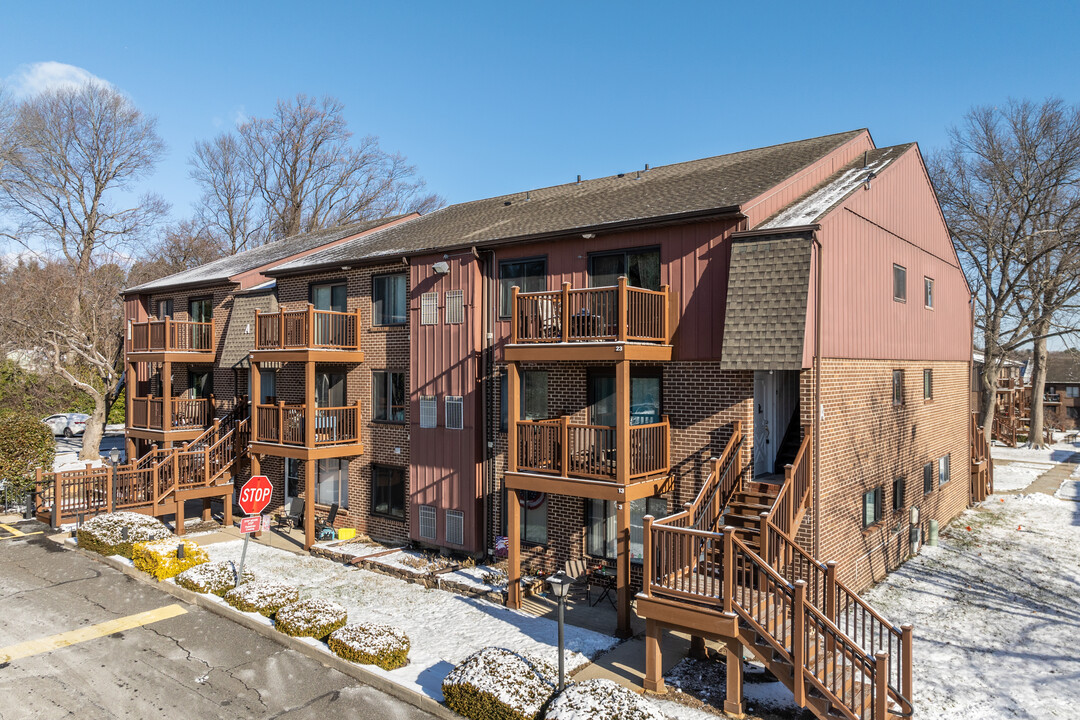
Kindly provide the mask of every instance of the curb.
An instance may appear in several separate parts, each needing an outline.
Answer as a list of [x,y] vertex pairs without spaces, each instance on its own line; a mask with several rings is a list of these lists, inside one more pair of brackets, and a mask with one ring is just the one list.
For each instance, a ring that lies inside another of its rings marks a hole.
[[73,550],[115,569],[127,576],[158,589],[190,605],[195,605],[256,632],[263,636],[351,677],[365,684],[433,715],[448,720],[460,720],[460,716],[432,698],[397,684],[358,665],[339,657],[328,650],[321,650],[299,639],[281,633],[224,605],[214,602],[201,594],[185,589],[173,583],[153,581],[141,571],[111,558],[49,538],[65,549]]

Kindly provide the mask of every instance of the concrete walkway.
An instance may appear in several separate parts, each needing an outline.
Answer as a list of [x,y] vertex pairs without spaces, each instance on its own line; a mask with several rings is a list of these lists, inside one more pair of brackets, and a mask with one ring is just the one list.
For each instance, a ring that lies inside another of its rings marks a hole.
[[[1072,454],[1062,462],[1054,465],[1051,469],[1041,475],[1024,489],[1005,491],[996,494],[1008,494],[1012,495],[1021,494],[1041,493],[1053,496],[1066,478],[1070,477],[1075,470],[1080,464],[1080,452]],[[1022,461],[1011,460],[1000,464],[1004,465]]]

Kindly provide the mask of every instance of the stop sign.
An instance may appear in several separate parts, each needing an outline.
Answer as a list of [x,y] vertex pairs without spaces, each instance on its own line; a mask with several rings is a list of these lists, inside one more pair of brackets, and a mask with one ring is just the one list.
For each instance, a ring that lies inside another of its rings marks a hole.
[[252,476],[242,487],[238,499],[238,503],[243,511],[249,515],[258,515],[269,504],[272,494],[272,486],[267,476]]

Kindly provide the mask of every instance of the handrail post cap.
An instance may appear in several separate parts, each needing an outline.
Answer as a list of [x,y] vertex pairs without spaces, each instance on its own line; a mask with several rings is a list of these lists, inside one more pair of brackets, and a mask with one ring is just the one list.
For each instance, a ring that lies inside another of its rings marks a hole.
[[736,529],[734,526],[727,525],[723,527],[723,532],[726,533],[731,532],[733,533]]
[[834,568],[838,566],[838,562],[834,560],[830,560],[825,562],[826,567],[832,567]]

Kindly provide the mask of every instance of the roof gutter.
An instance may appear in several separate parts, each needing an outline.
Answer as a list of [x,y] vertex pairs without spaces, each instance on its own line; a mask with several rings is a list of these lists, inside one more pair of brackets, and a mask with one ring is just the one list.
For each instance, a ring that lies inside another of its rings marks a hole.
[[220,286],[236,285],[240,284],[227,278],[217,280],[198,282],[191,282],[144,288],[141,286],[137,286],[123,290],[119,293],[123,297],[134,295],[148,295],[183,290],[203,288],[208,289]]
[[475,248],[489,248],[548,240],[569,239],[589,233],[608,233],[617,231],[668,225],[685,221],[721,218],[746,218],[739,205],[667,215],[592,225],[563,230],[482,241],[467,242],[436,248],[426,248],[420,250],[328,262],[288,270],[270,269],[262,273],[273,278],[295,275],[304,275],[345,264],[380,264],[391,262],[398,257],[409,257],[453,252]]

